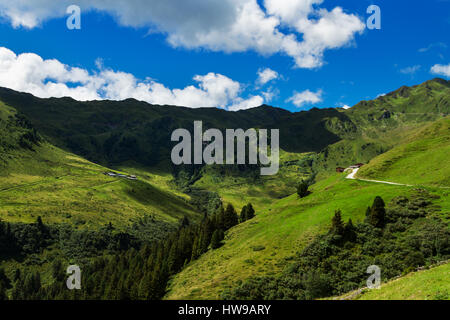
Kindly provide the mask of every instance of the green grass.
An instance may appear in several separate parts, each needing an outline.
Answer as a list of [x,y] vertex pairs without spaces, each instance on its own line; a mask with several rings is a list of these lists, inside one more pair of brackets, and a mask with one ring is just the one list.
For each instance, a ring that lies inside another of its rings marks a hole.
[[[375,196],[379,195],[386,201],[390,201],[394,197],[400,195],[409,195],[410,187],[385,185],[367,182],[347,180],[345,174],[333,176],[318,183],[312,187],[312,194],[300,200],[296,194],[278,201],[264,210],[258,212],[255,218],[233,228],[227,233],[225,245],[219,249],[213,251],[209,251],[198,260],[189,265],[171,281],[166,299],[218,299],[222,290],[233,286],[239,281],[254,275],[267,275],[279,273],[288,263],[287,259],[301,249],[318,234],[327,230],[335,210],[341,209],[345,220],[352,217],[353,221],[363,220],[367,206],[371,205]],[[443,197],[438,201],[449,202],[449,197],[444,195],[445,191],[440,189],[433,190]],[[252,249],[259,246],[264,246],[264,250],[256,251]]]
[[358,172],[358,177],[416,185],[450,187],[450,165],[448,165],[448,157],[450,153],[450,118],[448,117],[430,125],[408,138],[406,142],[377,157],[372,160]]
[[20,149],[9,152],[7,164],[3,166],[0,172],[0,218],[5,221],[18,222],[34,222],[39,215],[47,223],[60,223],[64,222],[76,225],[80,227],[97,228],[110,222],[118,228],[125,227],[137,218],[149,213],[157,219],[175,224],[185,215],[195,221],[201,217],[187,202],[185,197],[158,186],[163,186],[168,177],[155,180],[156,185],[152,184],[152,175],[141,175],[142,171],[136,170],[123,172],[129,174],[136,173],[140,176],[138,181],[105,176],[103,172],[111,170],[92,163],[79,157],[65,152],[51,145],[44,143],[33,151]]
[[356,297],[357,300],[450,300],[450,263],[446,263],[446,264],[426,270],[415,272],[400,278],[381,285],[380,289],[364,290],[362,294]]
[[247,172],[240,172],[233,174],[220,174],[221,167],[213,166],[203,168],[202,173],[202,177],[192,187],[217,192],[225,204],[231,203],[238,211],[245,205],[250,202],[256,210],[263,210],[276,201],[294,193],[299,182],[303,179],[307,179],[311,172],[310,168],[304,165],[310,154],[304,154],[290,153],[280,149],[280,164],[278,173],[273,176],[260,176],[260,171],[256,169],[253,176]]

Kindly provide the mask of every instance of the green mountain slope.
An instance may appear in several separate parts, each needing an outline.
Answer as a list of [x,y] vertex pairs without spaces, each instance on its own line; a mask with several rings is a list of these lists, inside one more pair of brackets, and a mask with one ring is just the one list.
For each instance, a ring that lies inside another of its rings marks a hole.
[[13,222],[34,222],[39,215],[48,223],[61,223],[65,222],[82,227],[95,228],[110,223],[121,229],[126,227],[145,215],[153,216],[156,220],[166,223],[168,227],[175,226],[184,215],[195,221],[201,216],[188,202],[188,197],[181,193],[169,190],[168,186],[170,177],[160,176],[156,179],[149,173],[142,174],[138,169],[122,173],[129,174],[138,174],[139,180],[135,181],[123,178],[104,176],[109,169],[93,163],[53,146],[41,138],[34,128],[12,108],[4,104],[0,104],[0,179],[0,219]]
[[379,289],[368,290],[364,290],[360,293],[354,292],[339,297],[339,299],[374,300],[450,300],[450,283],[448,280],[450,277],[450,264],[446,262],[446,264],[429,269],[411,273],[405,276],[389,282],[382,284]]
[[[225,203],[232,203],[238,210],[246,203],[253,202],[257,216],[227,231],[223,247],[210,250],[188,265],[169,281],[167,299],[220,298],[222,292],[235,287],[251,276],[277,275],[288,265],[291,258],[320,234],[328,230],[334,211],[341,208],[344,220],[362,221],[375,196],[380,196],[387,202],[398,196],[408,196],[414,188],[345,179],[345,174],[335,174],[335,166],[345,166],[358,162],[372,162],[361,170],[361,176],[383,180],[425,185],[428,190],[439,197],[433,203],[442,207],[441,217],[446,220],[450,204],[447,190],[439,187],[448,186],[449,168],[444,156],[448,153],[448,119],[440,120],[449,114],[450,89],[449,81],[435,79],[413,87],[405,87],[372,101],[364,101],[349,110],[319,109],[294,113],[267,106],[236,112],[213,109],[193,109],[169,106],[156,106],[134,100],[79,102],[69,99],[39,99],[29,95],[0,88],[1,116],[0,218],[8,221],[33,222],[39,214],[48,223],[66,222],[82,228],[96,228],[111,222],[120,228],[125,228],[145,215],[152,215],[167,226],[165,233],[185,215],[195,222],[200,216],[188,202],[190,195],[205,191],[217,193]],[[194,120],[202,120],[205,128],[280,128],[281,162],[279,175],[261,178],[258,168],[250,166],[172,166],[170,162],[170,133],[179,127],[191,129]],[[296,184],[303,179],[311,179],[317,174],[317,182],[310,187],[311,194],[301,199],[294,193]],[[103,176],[108,167],[140,177],[138,181]]]
[[218,299],[222,291],[251,276],[260,275],[272,275],[281,271],[289,262],[288,258],[306,246],[317,234],[326,231],[335,210],[342,209],[344,221],[351,217],[353,221],[361,221],[364,217],[367,206],[371,204],[375,195],[381,195],[386,202],[396,196],[409,193],[410,188],[399,186],[390,186],[344,179],[345,175],[338,174],[319,182],[311,187],[312,194],[300,200],[296,194],[280,200],[259,213],[256,217],[230,230],[226,237],[225,245],[219,249],[208,252],[198,260],[189,265],[172,280],[166,299]]
[[362,167],[356,176],[371,179],[383,180],[414,185],[424,185],[450,187],[450,167],[448,164],[448,156],[450,153],[450,117],[431,124],[407,138],[406,142],[379,156],[371,160],[368,165]]
[[[145,173],[150,168],[158,167],[157,173],[166,176],[174,175],[178,184],[185,188],[201,188],[219,192],[225,201],[233,203],[238,207],[249,201],[263,205],[293,192],[297,181],[311,174],[311,168],[319,174],[319,178],[326,175],[338,166],[347,166],[356,162],[366,162],[396,146],[417,129],[430,123],[449,113],[450,97],[450,86],[448,80],[434,79],[410,88],[405,87],[371,101],[364,101],[348,110],[326,109],[316,109],[294,113],[281,109],[265,106],[237,112],[229,112],[217,109],[193,109],[180,107],[151,105],[131,99],[119,102],[109,101],[78,102],[70,98],[54,99],[39,99],[31,95],[0,88],[0,99],[23,113],[44,137],[54,145],[96,163],[115,168],[142,169]],[[191,129],[194,120],[202,120],[205,128],[280,128],[280,146],[290,158],[282,164],[282,169],[278,178],[254,180],[258,173],[249,167],[232,168],[228,166],[216,168],[206,167],[173,167],[170,162],[170,151],[174,143],[170,143],[170,133],[178,127]],[[310,152],[319,153],[306,156]],[[158,175],[151,175],[158,180]]]
[[249,110],[233,112],[212,108],[194,109],[181,107],[152,105],[134,100],[79,102],[68,98],[56,99],[40,99],[28,94],[20,93],[8,89],[0,88],[0,100],[15,108],[26,116],[37,130],[43,134],[50,142],[59,147],[72,152],[98,164],[118,165],[130,160],[145,166],[154,166],[163,161],[166,168],[170,167],[170,150],[175,143],[170,142],[171,133],[177,128],[186,128],[192,132],[194,121],[203,121],[204,131],[208,128],[217,128],[223,130],[227,128],[280,128],[280,143],[282,149],[293,152],[318,151],[329,144],[338,141],[339,137],[325,126],[327,119],[349,122],[347,117],[334,109],[317,110],[292,114],[286,110],[265,106]]
[[450,81],[437,78],[425,82],[419,85],[411,87],[404,86],[397,90],[370,101],[362,101],[350,109],[341,111],[350,119],[356,130],[345,134],[341,128],[340,122],[330,126],[341,136],[341,140],[326,147],[318,156],[316,164],[319,170],[333,171],[338,166],[346,166],[359,162],[366,163],[377,155],[381,154],[402,143],[406,142],[410,135],[414,133],[419,129],[450,114]]

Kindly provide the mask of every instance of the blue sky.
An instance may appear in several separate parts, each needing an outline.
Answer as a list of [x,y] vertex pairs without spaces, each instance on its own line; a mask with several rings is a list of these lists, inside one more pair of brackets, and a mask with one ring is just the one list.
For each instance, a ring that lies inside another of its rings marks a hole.
[[[116,81],[105,90],[92,87],[92,81],[79,80],[74,83],[67,79],[73,74],[48,76],[37,85],[65,83],[68,89],[83,85],[97,91],[99,96],[114,99],[126,98],[127,93],[134,97],[149,97],[149,102],[170,102],[193,106],[215,106],[236,109],[245,108],[261,102],[295,111],[318,107],[351,106],[362,100],[373,99],[378,95],[392,91],[403,85],[414,85],[435,77],[450,78],[450,1],[442,0],[419,1],[389,0],[365,1],[316,1],[308,13],[312,18],[320,19],[320,10],[331,12],[338,6],[343,8],[343,14],[354,17],[364,24],[369,16],[365,10],[373,3],[381,8],[381,30],[360,29],[358,25],[349,26],[350,38],[335,44],[331,38],[329,48],[321,49],[321,43],[313,39],[308,47],[308,54],[322,50],[315,58],[319,60],[308,65],[303,63],[309,56],[288,53],[266,44],[233,45],[233,42],[249,36],[245,31],[219,34],[218,39],[210,36],[192,40],[186,30],[193,33],[200,27],[204,31],[214,22],[206,21],[199,26],[193,25],[210,13],[220,15],[213,7],[199,9],[197,17],[195,8],[185,14],[192,15],[191,20],[178,23],[176,17],[169,23],[159,21],[163,18],[171,19],[174,8],[160,8],[146,18],[145,11],[151,12],[152,8],[128,8],[125,1],[117,9],[91,8],[79,1],[81,9],[81,30],[68,30],[66,23],[68,16],[65,2],[58,7],[44,0],[38,0],[36,5],[21,7],[13,2],[0,4],[0,45],[16,54],[15,68],[30,74],[30,63],[17,58],[21,53],[34,53],[44,60],[56,59],[69,69],[75,67],[85,71],[92,77],[98,77],[107,82],[107,75],[101,76],[102,71],[121,72],[132,75],[137,83],[148,84],[142,88],[131,88],[124,82],[125,89]],[[297,16],[289,16],[276,8],[269,9],[264,1],[257,2],[267,19],[276,15],[281,23],[276,29],[286,35],[291,34],[297,36],[297,43],[305,42],[305,37],[313,37],[314,33],[307,34],[295,29]],[[54,88],[36,88],[36,84],[23,82],[38,80],[12,79],[13,69],[3,69],[4,77],[0,76],[0,85],[42,96],[65,95]],[[258,73],[268,68],[276,73],[277,77],[264,84],[258,81]],[[231,18],[216,26],[217,30],[235,24]],[[139,15],[121,13],[134,10],[142,10]],[[198,105],[201,98],[210,101],[204,105]],[[217,92],[214,86],[222,86],[227,88]],[[182,91],[191,85],[198,90]],[[191,7],[195,7],[199,1],[192,1]],[[150,95],[138,90],[151,90]],[[5,53],[5,61],[13,58]],[[48,6],[44,11],[37,5]],[[179,8],[176,14],[183,13],[183,8]],[[171,0],[174,7],[178,1]],[[21,17],[30,17],[27,21]]]

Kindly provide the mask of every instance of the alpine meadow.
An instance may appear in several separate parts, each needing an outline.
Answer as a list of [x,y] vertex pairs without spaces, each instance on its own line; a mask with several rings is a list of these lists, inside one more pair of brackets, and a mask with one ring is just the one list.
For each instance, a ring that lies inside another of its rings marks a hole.
[[16,300],[100,300],[145,301],[144,308],[160,307],[165,317],[225,319],[229,316],[275,316],[286,307],[300,309],[311,301],[313,308],[335,310],[331,300],[390,300],[450,300],[450,125],[449,2],[435,0],[405,5],[383,0],[373,3],[343,0],[339,5],[328,0],[94,1],[4,1],[0,1],[0,301]]

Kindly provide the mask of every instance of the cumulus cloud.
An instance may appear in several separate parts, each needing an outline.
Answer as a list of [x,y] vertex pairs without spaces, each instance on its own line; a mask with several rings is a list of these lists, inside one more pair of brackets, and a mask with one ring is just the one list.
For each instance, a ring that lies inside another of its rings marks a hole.
[[302,92],[295,92],[293,96],[286,100],[286,102],[291,102],[297,107],[301,107],[307,104],[314,104],[318,103],[322,101],[322,90],[318,90],[317,92],[313,92],[309,90],[306,90]]
[[444,77],[450,78],[450,64],[446,65],[437,64],[433,66],[432,65],[430,72],[434,74],[441,75],[446,76]]
[[230,106],[227,110],[234,111],[243,110],[252,108],[256,106],[261,106],[264,102],[264,98],[258,95],[257,96],[253,96],[247,99],[238,98],[234,105]]
[[261,85],[263,85],[271,81],[279,78],[279,74],[275,71],[269,68],[264,68],[266,69],[260,69],[258,72],[258,76],[257,83]]
[[[352,45],[355,34],[363,32],[365,25],[358,16],[346,12],[340,7],[336,7],[330,11],[318,7],[324,0],[264,0],[264,7],[260,6],[256,0],[165,0],[125,0],[78,0],[77,4],[82,8],[82,12],[89,10],[98,10],[107,12],[115,17],[120,25],[134,27],[146,27],[167,35],[167,40],[173,47],[182,47],[190,49],[203,48],[214,51],[241,52],[252,50],[264,55],[285,54],[294,59],[296,68],[317,68],[324,64],[323,57],[326,50]],[[9,19],[14,27],[34,28],[47,19],[64,16],[66,7],[72,4],[72,0],[30,0],[0,1],[0,15]]]
[[100,70],[93,72],[79,68],[70,67],[56,60],[44,60],[39,55],[32,53],[25,53],[18,55],[6,48],[0,46],[0,86],[23,92],[27,92],[42,98],[68,96],[80,101],[108,99],[113,100],[120,100],[131,98],[155,104],[166,104],[193,107],[210,107],[227,108],[231,110],[245,109],[262,105],[265,100],[260,96],[255,96],[245,99],[240,96],[243,90],[241,84],[223,75],[211,72],[205,75],[196,75],[193,79],[196,85],[191,85],[181,89],[171,89],[162,84],[150,79],[140,80],[130,73],[105,69],[101,63],[96,63]]

